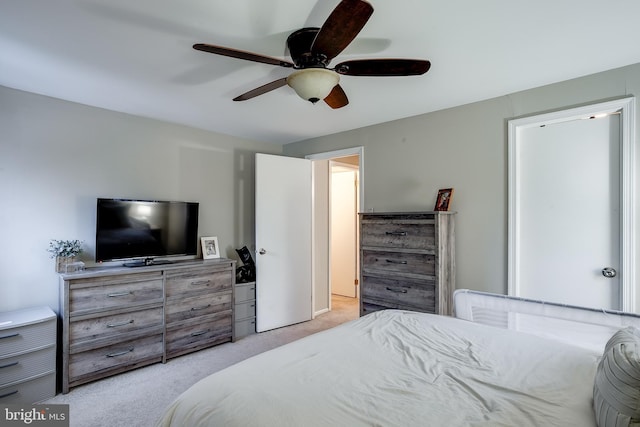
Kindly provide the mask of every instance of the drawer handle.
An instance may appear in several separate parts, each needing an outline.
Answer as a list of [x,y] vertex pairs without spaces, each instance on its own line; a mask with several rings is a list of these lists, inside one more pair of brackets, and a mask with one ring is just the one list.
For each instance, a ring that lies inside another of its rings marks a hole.
[[202,280],[198,281],[194,281],[190,283],[190,285],[195,286],[208,285],[210,282],[210,280]]
[[386,261],[387,263],[400,264],[406,265],[408,263],[407,261],[403,261],[388,259],[386,259]]
[[386,290],[397,293],[401,293],[406,294],[408,291],[405,289],[400,289],[396,288],[386,287]]
[[396,231],[392,232],[386,232],[386,235],[401,236],[406,236],[407,234],[407,232],[401,231]]
[[206,305],[197,307],[193,307],[192,306],[191,311],[196,311],[206,309],[210,307],[211,305],[212,304],[208,304]]
[[12,334],[7,335],[3,336],[0,336],[0,339],[5,339],[15,337],[21,335],[18,333],[14,333]]
[[253,305],[250,305],[251,308],[255,308],[255,304],[251,304]]
[[203,331],[198,331],[191,333],[191,336],[194,337],[202,335],[207,333],[211,331],[209,330],[201,330]]
[[255,291],[255,287],[252,287],[248,289],[251,291]]
[[129,349],[122,351],[119,352],[106,354],[106,357],[113,358],[111,357],[116,357],[124,355],[134,351],[134,347],[129,348]]
[[9,363],[5,365],[0,366],[0,369],[18,365],[19,362],[18,361],[14,361],[16,362]]
[[126,292],[121,292],[108,294],[108,297],[112,298],[113,297],[119,297],[126,296],[132,294],[131,290]]
[[18,390],[16,390],[0,395],[0,399],[2,399],[2,398],[10,396],[18,393]]
[[111,323],[107,324],[107,326],[108,328],[112,328],[116,327],[123,326],[134,323],[134,320],[132,319],[128,321],[126,321],[115,323]]

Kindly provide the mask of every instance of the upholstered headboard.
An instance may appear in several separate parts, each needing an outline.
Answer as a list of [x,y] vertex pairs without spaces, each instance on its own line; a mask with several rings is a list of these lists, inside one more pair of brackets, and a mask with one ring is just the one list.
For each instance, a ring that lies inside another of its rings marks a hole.
[[609,338],[618,330],[627,326],[634,326],[640,329],[640,315],[610,310],[601,310],[508,296],[462,289],[454,291],[454,309],[455,317],[486,325],[515,330],[557,340],[602,352]]

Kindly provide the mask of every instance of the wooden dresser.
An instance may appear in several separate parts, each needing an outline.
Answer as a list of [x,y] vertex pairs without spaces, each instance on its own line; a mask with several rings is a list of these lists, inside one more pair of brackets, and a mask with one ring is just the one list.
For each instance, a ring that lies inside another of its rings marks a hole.
[[0,313],[0,405],[7,404],[33,404],[55,396],[56,392],[56,338],[57,322],[55,313],[48,307],[35,307]]
[[446,315],[452,315],[452,294],[455,288],[455,259],[454,222],[455,214],[450,212],[418,212],[396,213],[360,213],[360,253],[361,315],[388,308],[418,311]]
[[228,341],[233,340],[233,287],[235,279],[235,260],[220,259],[216,260],[200,260],[134,268],[120,267],[92,268],[81,272],[61,275],[60,307],[62,322],[62,392],[67,393],[71,387],[167,359]]

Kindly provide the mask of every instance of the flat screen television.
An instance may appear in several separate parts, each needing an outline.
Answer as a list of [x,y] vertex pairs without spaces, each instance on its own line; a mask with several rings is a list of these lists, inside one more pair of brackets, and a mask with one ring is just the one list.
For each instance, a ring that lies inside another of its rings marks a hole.
[[199,204],[194,202],[162,201],[98,198],[96,213],[96,249],[95,256],[97,262],[125,260],[135,260],[129,266],[146,265],[153,263],[153,258],[183,255],[196,255],[198,246],[198,216]]

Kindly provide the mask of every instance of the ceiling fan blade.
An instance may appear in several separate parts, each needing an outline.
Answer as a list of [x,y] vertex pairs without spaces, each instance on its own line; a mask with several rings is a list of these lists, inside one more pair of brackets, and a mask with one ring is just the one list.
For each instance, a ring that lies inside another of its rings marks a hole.
[[233,101],[244,101],[266,93],[286,85],[287,83],[287,78],[285,77],[266,84],[240,95],[233,99]]
[[428,60],[406,59],[366,59],[362,60],[353,60],[342,62],[335,67],[335,71],[340,74],[354,76],[400,76],[421,75],[427,72],[431,68],[431,64]]
[[349,102],[345,92],[340,85],[336,85],[329,94],[324,100],[331,108],[336,109],[346,106]]
[[288,68],[292,68],[294,64],[288,61],[282,59],[271,57],[235,49],[208,44],[198,44],[193,44],[194,49],[210,53],[256,62],[279,66]]
[[367,1],[361,0],[342,0],[336,7],[324,23],[317,35],[314,41],[311,49],[311,53],[325,55],[327,63],[346,48],[362,29],[369,19],[373,12],[373,7]]

